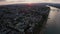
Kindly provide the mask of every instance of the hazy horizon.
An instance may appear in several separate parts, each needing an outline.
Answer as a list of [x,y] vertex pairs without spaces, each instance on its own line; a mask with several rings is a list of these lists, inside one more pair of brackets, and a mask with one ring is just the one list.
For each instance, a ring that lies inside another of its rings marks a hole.
[[4,1],[0,1],[0,5],[11,4],[15,4],[26,3],[60,3],[60,0],[2,0]]
[[52,3],[60,3],[60,0],[6,0],[7,2],[11,1],[20,2],[18,1],[23,2],[27,2],[34,3],[32,2],[41,3],[41,2],[44,3],[42,2],[49,3],[47,2]]

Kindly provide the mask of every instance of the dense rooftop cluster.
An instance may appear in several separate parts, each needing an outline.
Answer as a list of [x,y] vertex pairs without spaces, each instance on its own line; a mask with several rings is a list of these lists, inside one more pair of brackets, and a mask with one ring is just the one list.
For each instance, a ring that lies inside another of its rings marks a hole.
[[[3,34],[25,34],[25,32],[32,32],[36,31],[34,30],[41,27],[43,23],[42,22],[45,18],[44,17],[48,15],[49,11],[49,7],[43,7],[41,8],[37,6],[30,7],[24,6],[1,6],[0,9],[0,33]],[[34,33],[32,33],[32,34],[33,34]]]

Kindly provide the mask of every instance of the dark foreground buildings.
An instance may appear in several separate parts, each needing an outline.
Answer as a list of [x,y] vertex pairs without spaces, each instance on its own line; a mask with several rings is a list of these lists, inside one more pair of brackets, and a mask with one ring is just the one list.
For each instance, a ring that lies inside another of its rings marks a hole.
[[0,34],[39,34],[42,28],[44,23],[46,23],[47,18],[49,14],[50,8],[45,6],[35,5],[3,5],[5,6],[0,6]]

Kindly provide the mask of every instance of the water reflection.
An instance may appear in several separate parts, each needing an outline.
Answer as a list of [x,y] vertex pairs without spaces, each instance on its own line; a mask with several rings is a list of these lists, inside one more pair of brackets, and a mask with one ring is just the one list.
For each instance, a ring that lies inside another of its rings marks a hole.
[[49,16],[50,20],[49,18],[46,25],[46,29],[45,34],[60,34],[60,10],[58,9],[51,9]]

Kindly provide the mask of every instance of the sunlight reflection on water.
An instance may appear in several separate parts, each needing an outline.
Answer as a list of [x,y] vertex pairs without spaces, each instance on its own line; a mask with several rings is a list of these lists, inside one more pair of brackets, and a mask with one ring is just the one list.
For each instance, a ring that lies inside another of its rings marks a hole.
[[48,19],[49,17],[50,19],[49,18],[46,25],[46,29],[45,34],[60,34],[60,10],[56,9],[51,9]]

